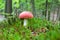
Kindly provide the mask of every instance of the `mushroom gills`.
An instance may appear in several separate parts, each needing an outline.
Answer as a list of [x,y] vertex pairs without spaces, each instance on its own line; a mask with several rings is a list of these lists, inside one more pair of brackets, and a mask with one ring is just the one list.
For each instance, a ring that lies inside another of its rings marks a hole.
[[25,28],[27,25],[27,19],[24,19],[24,24],[23,24]]

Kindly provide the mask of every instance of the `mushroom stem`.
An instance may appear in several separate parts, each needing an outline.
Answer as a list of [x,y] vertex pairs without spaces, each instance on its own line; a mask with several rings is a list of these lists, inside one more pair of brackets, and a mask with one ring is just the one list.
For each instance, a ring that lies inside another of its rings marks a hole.
[[24,23],[23,26],[25,27],[27,24],[27,19],[24,19]]

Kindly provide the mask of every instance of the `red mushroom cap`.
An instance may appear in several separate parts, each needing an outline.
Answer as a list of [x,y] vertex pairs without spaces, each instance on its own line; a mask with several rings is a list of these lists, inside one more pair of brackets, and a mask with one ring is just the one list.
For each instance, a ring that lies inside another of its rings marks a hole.
[[28,11],[25,11],[19,14],[19,18],[23,19],[32,18],[33,18],[33,14],[32,13]]

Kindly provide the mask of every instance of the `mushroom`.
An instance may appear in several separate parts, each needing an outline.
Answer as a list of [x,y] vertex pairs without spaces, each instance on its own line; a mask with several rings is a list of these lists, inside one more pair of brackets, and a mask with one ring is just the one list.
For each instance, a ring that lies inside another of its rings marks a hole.
[[23,26],[25,26],[23,27],[27,26],[27,24],[28,20],[26,19],[33,18],[33,14],[32,13],[28,11],[25,11],[19,14],[19,18],[23,20],[24,22]]

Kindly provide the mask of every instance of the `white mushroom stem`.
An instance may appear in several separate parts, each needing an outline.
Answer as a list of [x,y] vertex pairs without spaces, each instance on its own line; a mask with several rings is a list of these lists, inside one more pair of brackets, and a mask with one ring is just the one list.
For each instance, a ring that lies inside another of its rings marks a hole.
[[23,23],[24,27],[27,25],[27,21],[29,20],[25,19],[24,20],[24,25]]

